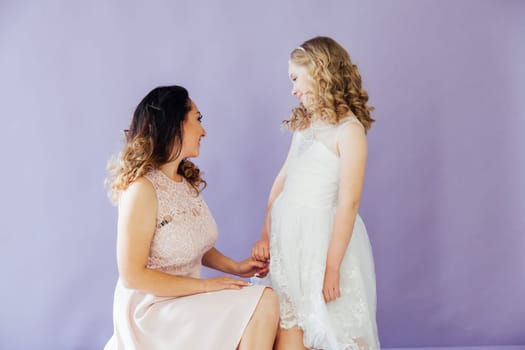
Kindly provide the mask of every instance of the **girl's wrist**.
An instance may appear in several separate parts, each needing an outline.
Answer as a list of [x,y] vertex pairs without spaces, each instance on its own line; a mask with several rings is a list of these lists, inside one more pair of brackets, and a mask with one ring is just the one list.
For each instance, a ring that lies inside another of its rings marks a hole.
[[339,271],[340,267],[340,263],[339,263],[332,261],[327,261],[326,266],[326,270],[337,271]]

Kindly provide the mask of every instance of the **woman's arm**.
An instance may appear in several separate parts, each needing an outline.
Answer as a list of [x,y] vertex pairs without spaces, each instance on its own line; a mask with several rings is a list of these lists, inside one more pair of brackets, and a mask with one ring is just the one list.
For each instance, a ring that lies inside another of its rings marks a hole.
[[342,128],[337,141],[340,158],[340,178],[337,208],[334,220],[332,236],[328,250],[326,262],[325,277],[323,292],[326,302],[331,301],[340,296],[339,283],[339,269],[345,254],[352,235],[354,225],[358,210],[364,181],[365,168],[367,155],[367,144],[364,129],[362,125],[355,123],[350,123]]
[[146,178],[141,178],[129,186],[127,190],[122,193],[119,203],[118,234],[117,241],[117,260],[120,279],[127,288],[139,290],[159,296],[169,296],[176,297],[223,289],[238,289],[248,284],[244,281],[236,280],[230,277],[220,277],[206,280],[188,277],[175,276],[147,268],[148,258],[151,243],[156,227],[157,200],[155,190],[150,182]]
[[256,274],[263,274],[266,270],[268,263],[257,261],[251,258],[246,259],[240,262],[237,262],[224,255],[214,247],[207,252],[203,257],[202,262],[205,266],[227,273],[236,275],[242,277],[251,277]]

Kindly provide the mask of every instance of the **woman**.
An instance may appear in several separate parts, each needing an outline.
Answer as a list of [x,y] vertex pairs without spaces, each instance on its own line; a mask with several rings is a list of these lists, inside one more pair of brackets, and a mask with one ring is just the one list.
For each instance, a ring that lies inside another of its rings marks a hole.
[[113,162],[108,180],[110,196],[118,205],[117,257],[119,276],[114,299],[114,334],[107,344],[105,349],[258,349],[272,349],[278,322],[278,300],[272,289],[250,286],[243,280],[226,276],[206,279],[200,278],[201,264],[223,272],[243,277],[266,273],[267,265],[250,258],[238,263],[220,253],[214,246],[217,236],[217,228],[206,204],[200,195],[205,183],[198,168],[188,158],[199,156],[200,141],[206,134],[201,122],[202,115],[184,87],[171,86],[154,88],[137,106],[129,129],[126,133],[126,144],[118,159]]

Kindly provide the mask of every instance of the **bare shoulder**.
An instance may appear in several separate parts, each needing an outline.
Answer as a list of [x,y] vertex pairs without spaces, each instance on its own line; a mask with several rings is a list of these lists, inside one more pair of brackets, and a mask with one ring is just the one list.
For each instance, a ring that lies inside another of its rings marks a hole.
[[128,186],[128,188],[122,192],[120,200],[120,205],[130,205],[131,203],[135,203],[141,206],[148,207],[156,204],[156,191],[152,183],[148,179],[144,177],[140,177]]
[[365,128],[364,127],[358,120],[354,119],[353,121],[347,122],[344,124],[340,126],[339,135],[340,136],[345,135],[343,134],[350,135],[359,135],[366,136]]
[[341,126],[338,132],[337,139],[336,141],[339,152],[343,151],[358,152],[366,151],[367,146],[365,128],[361,123],[357,122],[350,122]]

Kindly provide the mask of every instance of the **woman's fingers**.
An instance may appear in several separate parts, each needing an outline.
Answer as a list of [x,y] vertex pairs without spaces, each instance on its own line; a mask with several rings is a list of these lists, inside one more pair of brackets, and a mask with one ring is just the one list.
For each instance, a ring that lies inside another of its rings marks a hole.
[[250,285],[250,283],[243,280],[235,279],[231,277],[227,276],[218,277],[207,280],[210,287],[209,291],[216,291],[226,289],[240,289]]
[[250,265],[253,267],[260,269],[265,267],[266,265],[266,263],[265,262],[254,259],[253,258],[250,262]]
[[224,277],[228,280],[225,281],[226,285],[229,289],[240,289],[242,288],[250,285],[250,283],[243,280],[234,279],[230,277]]

